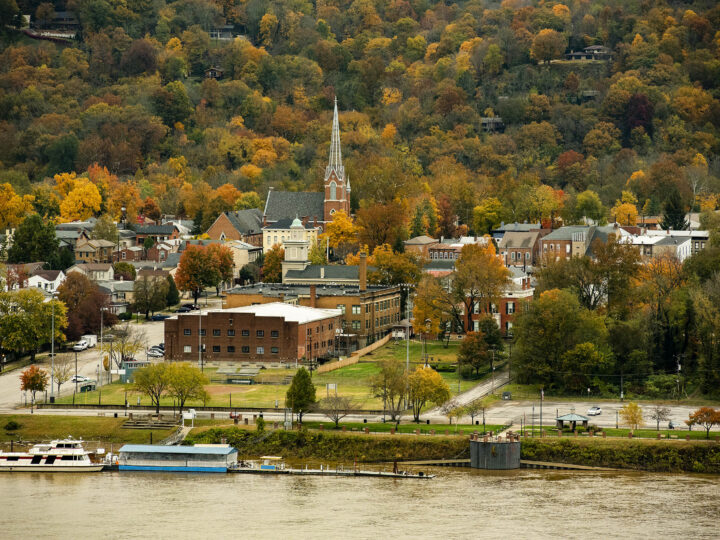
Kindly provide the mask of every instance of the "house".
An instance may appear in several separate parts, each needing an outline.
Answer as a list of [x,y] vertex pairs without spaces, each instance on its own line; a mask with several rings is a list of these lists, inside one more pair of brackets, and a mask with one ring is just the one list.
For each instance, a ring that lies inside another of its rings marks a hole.
[[87,263],[85,264],[77,264],[67,269],[66,274],[68,275],[72,272],[79,272],[85,275],[90,279],[97,282],[100,281],[114,281],[114,272],[112,264],[106,263]]
[[62,284],[66,276],[61,270],[40,270],[31,275],[27,280],[27,284],[28,288],[39,288],[52,294],[57,291],[58,287]]
[[114,280],[101,280],[97,282],[100,290],[109,298],[109,310],[116,315],[122,313],[129,312],[134,301],[134,281]]
[[506,232],[499,244],[498,249],[498,253],[502,256],[505,266],[511,266],[525,267],[535,265],[539,258],[540,252],[540,245],[541,231],[538,230],[524,232],[516,231]]
[[205,70],[205,78],[208,79],[214,79],[218,80],[223,78],[224,72],[223,70],[217,67],[211,67]]
[[[496,303],[490,306],[491,315],[505,337],[512,336],[512,330],[515,314],[521,311],[533,299],[534,291],[530,277],[522,269],[510,266],[510,281],[501,294]],[[477,302],[469,314],[463,312],[466,329],[468,318],[472,321],[472,327],[474,331],[479,330],[479,320],[487,314],[485,310]]]
[[113,253],[113,260],[116,262],[135,262],[145,260],[145,252],[144,247],[132,245],[134,246],[125,247],[120,250]]
[[75,260],[79,263],[103,263],[112,262],[113,258],[113,252],[116,248],[116,244],[110,241],[103,239],[87,239],[83,236],[78,238],[75,249]]
[[143,246],[146,238],[152,238],[156,244],[171,239],[176,239],[180,237],[180,230],[177,225],[171,224],[165,224],[163,225],[141,225],[135,226],[136,244],[138,246]]
[[425,235],[421,235],[407,240],[403,242],[406,251],[416,253],[426,258],[429,258],[428,248],[438,243],[438,240]]
[[282,219],[262,229],[262,242],[263,252],[266,253],[271,250],[274,245],[279,245],[285,249],[285,242],[291,240],[305,242],[309,245],[318,241],[318,236],[320,229],[308,223],[306,224],[296,218],[294,219]]
[[236,279],[239,279],[239,272],[247,264],[256,262],[262,253],[262,248],[248,243],[237,240],[233,240],[225,243],[224,245],[230,249],[233,255],[234,267],[236,275]]
[[503,121],[501,117],[481,117],[481,126],[483,130],[488,133],[497,132],[504,132],[505,126]]
[[330,222],[334,213],[341,210],[350,215],[350,203],[351,187],[349,178],[346,174],[342,161],[337,103],[335,99],[329,160],[324,173],[324,192],[320,193],[300,192],[284,192],[271,189],[268,194],[263,215],[263,224],[267,225],[276,223],[284,219],[292,220],[297,216],[304,224],[311,223],[322,230],[324,224]]
[[592,246],[595,240],[606,243],[610,234],[614,234],[619,241],[626,241],[631,235],[616,224],[604,226],[587,225],[575,226],[564,226],[549,233],[540,240],[542,256],[558,259],[563,258],[568,258],[587,255],[593,257]]
[[42,271],[45,264],[44,262],[32,262],[34,263],[14,264],[8,264],[6,268],[7,272],[6,284],[5,286],[7,290],[15,290],[29,287],[28,278],[38,272]]
[[252,362],[257,364],[294,366],[300,361],[330,358],[334,349],[336,331],[341,325],[341,312],[337,309],[321,309],[275,302],[265,304],[180,314],[165,320],[165,359],[176,361],[196,361],[201,346],[203,361],[212,364],[227,362]]
[[179,246],[172,245],[167,242],[161,242],[154,245],[149,249],[147,251],[146,255],[146,259],[157,262],[162,262],[168,259],[168,258],[171,253],[177,252]]
[[464,246],[474,244],[486,245],[489,240],[488,237],[473,237],[465,236],[457,239],[447,239],[441,238],[439,242],[428,247],[428,256],[430,260],[455,260],[459,259]]
[[263,213],[257,209],[247,209],[245,210],[224,212],[220,214],[213,224],[207,229],[207,234],[211,239],[221,241],[232,240],[236,240],[259,246],[263,245],[262,239]]
[[596,45],[592,46],[586,47],[581,51],[572,51],[564,55],[567,60],[581,60],[585,61],[596,60],[601,60],[603,61],[612,59],[612,53],[610,49],[601,45]]
[[496,243],[499,243],[506,232],[514,231],[515,232],[527,232],[535,230],[541,230],[542,226],[540,222],[534,223],[520,223],[516,222],[512,223],[507,223],[501,222],[501,224],[498,228],[491,230],[491,236]]
[[710,233],[706,230],[682,230],[678,231],[674,230],[647,230],[646,233],[649,237],[675,237],[690,238],[692,243],[690,255],[694,255],[700,251],[704,250],[709,243]]

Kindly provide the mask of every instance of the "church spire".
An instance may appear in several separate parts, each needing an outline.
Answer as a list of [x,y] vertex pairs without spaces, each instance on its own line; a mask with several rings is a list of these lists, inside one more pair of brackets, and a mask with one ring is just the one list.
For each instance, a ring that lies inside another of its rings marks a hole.
[[329,162],[326,168],[325,179],[327,179],[332,171],[334,171],[339,179],[344,179],[344,168],[342,164],[342,160],[340,140],[339,120],[338,117],[337,98],[335,97],[330,149]]

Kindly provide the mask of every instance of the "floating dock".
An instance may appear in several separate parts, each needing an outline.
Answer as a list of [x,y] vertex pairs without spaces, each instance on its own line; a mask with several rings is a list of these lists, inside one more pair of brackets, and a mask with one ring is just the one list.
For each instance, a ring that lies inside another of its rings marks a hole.
[[[561,463],[547,462],[524,460],[520,460],[520,468],[539,469],[573,470],[584,471],[596,471],[600,472],[607,471],[616,471],[618,469]],[[429,467],[471,467],[470,459],[450,459],[446,460],[436,460],[408,461],[402,462],[403,465]]]
[[435,475],[429,475],[422,472],[417,473],[403,472],[371,471],[367,470],[329,469],[331,468],[315,469],[297,469],[293,468],[275,469],[245,468],[240,467],[228,469],[228,473],[250,474],[291,475],[309,476],[356,477],[417,479],[430,479],[435,477]]

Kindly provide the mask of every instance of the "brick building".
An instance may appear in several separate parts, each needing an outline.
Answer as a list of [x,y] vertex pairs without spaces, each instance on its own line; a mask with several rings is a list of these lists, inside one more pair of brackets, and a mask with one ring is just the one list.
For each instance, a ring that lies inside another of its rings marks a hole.
[[275,302],[271,303],[204,312],[199,311],[175,316],[165,320],[165,334],[166,360],[199,362],[199,347],[202,346],[203,363],[241,362],[277,365],[284,364],[294,364],[302,359],[311,360],[329,357],[333,352],[336,332],[341,325],[341,312],[336,309],[320,309]]
[[238,211],[229,211],[221,213],[207,231],[208,236],[214,240],[224,241],[235,240],[245,242],[257,246],[262,246],[262,212],[257,209],[246,209]]

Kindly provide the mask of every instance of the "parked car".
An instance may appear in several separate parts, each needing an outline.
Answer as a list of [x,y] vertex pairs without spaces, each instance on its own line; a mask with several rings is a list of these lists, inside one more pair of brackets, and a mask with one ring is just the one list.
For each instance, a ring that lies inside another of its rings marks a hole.
[[164,351],[165,349],[165,347],[164,342],[160,342],[162,343],[159,343],[156,347]]
[[163,314],[155,314],[151,316],[151,320],[154,321],[162,321],[168,318],[170,316]]
[[187,303],[189,304],[183,304],[182,307],[185,307],[189,309],[190,310],[196,310],[200,308],[196,305]]
[[188,307],[184,306],[182,306],[176,310],[176,313],[186,313],[192,311],[192,309]]
[[161,358],[165,355],[162,351],[156,350],[150,349],[152,350],[148,350],[147,355],[148,357],[153,358]]
[[79,341],[73,346],[73,350],[76,351],[81,351],[86,350],[89,346],[89,345],[88,341],[83,339]]
[[589,408],[587,412],[588,417],[589,416],[596,416],[601,415],[602,411],[600,407],[594,406],[590,408]]
[[80,375],[74,375],[70,380],[71,383],[81,383],[90,381],[91,380],[87,377]]

